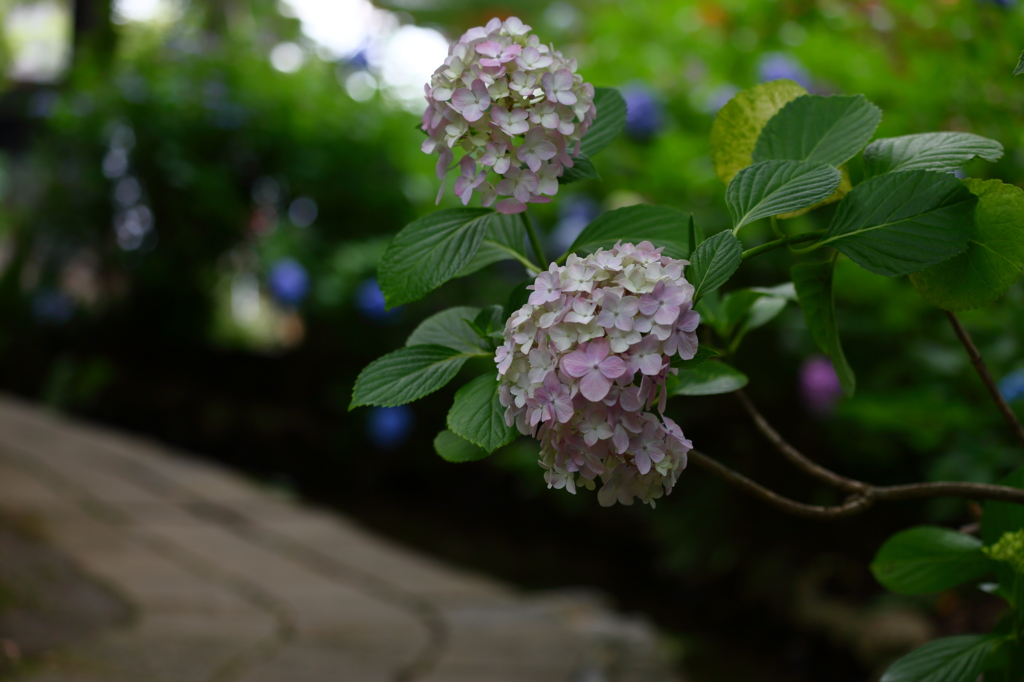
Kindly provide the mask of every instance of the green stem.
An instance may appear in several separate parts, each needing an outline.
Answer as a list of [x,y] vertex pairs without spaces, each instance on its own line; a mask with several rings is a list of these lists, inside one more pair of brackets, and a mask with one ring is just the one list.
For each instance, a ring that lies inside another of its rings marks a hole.
[[777,218],[774,215],[770,217],[770,222],[771,228],[773,232],[778,238],[783,239],[787,236],[781,229],[778,224]]
[[545,257],[540,241],[527,212],[524,212],[520,214],[533,250],[538,263],[544,264],[548,262]]
[[811,241],[818,239],[825,234],[825,230],[818,230],[775,240],[747,250],[742,253],[742,259],[745,260],[750,257],[769,251],[796,243]]

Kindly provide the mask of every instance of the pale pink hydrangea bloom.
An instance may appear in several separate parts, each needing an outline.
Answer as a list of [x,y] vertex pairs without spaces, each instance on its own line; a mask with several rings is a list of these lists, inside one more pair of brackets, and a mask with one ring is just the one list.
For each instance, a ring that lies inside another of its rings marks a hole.
[[504,339],[495,356],[500,381],[499,398],[508,424],[541,440],[541,463],[549,487],[564,488],[573,493],[579,485],[593,490],[600,478],[599,502],[603,505],[632,504],[635,497],[650,505],[673,488],[693,446],[676,423],[663,415],[667,398],[665,385],[673,355],[693,359],[698,347],[696,333],[700,315],[691,309],[694,288],[683,275],[687,261],[669,258],[647,241],[637,245],[621,243],[583,258],[570,254],[564,267],[553,264],[536,278],[527,304],[514,313],[506,323]]
[[444,180],[454,167],[456,148],[465,153],[455,191],[466,206],[474,193],[479,193],[484,206],[496,205],[497,211],[508,214],[524,212],[528,203],[547,203],[558,191],[558,179],[579,152],[580,141],[596,118],[593,86],[576,74],[577,63],[529,33],[531,28],[513,16],[503,22],[495,17],[485,26],[469,30],[450,48],[448,57],[425,87],[427,104],[421,124],[428,137],[421,147],[426,154],[439,153],[436,173],[442,181],[438,202],[444,190]]

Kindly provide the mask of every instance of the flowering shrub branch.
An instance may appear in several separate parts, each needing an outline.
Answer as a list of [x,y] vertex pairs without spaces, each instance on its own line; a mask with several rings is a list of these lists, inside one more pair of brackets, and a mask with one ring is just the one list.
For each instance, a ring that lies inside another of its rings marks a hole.
[[[380,261],[378,280],[388,308],[419,299],[446,282],[509,258],[525,265],[533,281],[514,288],[503,305],[443,310],[422,322],[402,348],[373,362],[358,376],[351,405],[398,406],[434,393],[483,357],[492,358],[497,370],[478,374],[457,391],[444,428],[433,442],[439,455],[452,463],[482,459],[522,435],[539,440],[539,464],[549,488],[595,490],[600,505],[654,503],[671,492],[690,461],[782,511],[820,520],[853,516],[879,502],[952,496],[984,501],[982,539],[941,528],[912,529],[887,541],[872,568],[882,585],[917,595],[995,574],[996,590],[1018,613],[1004,632],[938,640],[894,663],[882,682],[973,682],[984,669],[986,680],[1020,680],[1024,669],[1024,543],[1017,534],[1024,529],[1024,467],[998,485],[952,481],[879,487],[834,473],[801,454],[771,426],[742,391],[749,378],[728,362],[749,332],[772,321],[789,304],[799,305],[812,340],[830,360],[843,393],[854,396],[857,378],[842,349],[835,296],[834,267],[840,255],[879,277],[907,276],[924,300],[944,310],[1000,411],[1024,446],[1024,430],[1001,397],[969,336],[953,313],[993,304],[1024,271],[1024,190],[995,180],[960,179],[951,173],[976,158],[994,162],[1004,154],[1001,143],[966,132],[935,132],[872,140],[883,112],[862,95],[818,97],[791,80],[770,81],[739,93],[719,111],[711,128],[711,163],[723,184],[731,227],[706,238],[691,217],[672,207],[641,205],[605,212],[590,223],[565,252],[550,260],[526,211],[528,204],[552,202],[562,184],[599,176],[593,160],[626,126],[626,102],[614,88],[596,88],[577,73],[577,63],[541,40],[520,20],[511,18],[466,31],[427,84],[423,152],[436,155],[441,198],[449,172],[459,170],[453,188],[464,207],[441,210],[416,220],[398,233]],[[669,398],[736,392],[758,429],[797,468],[847,494],[843,504],[810,506],[781,496],[697,450],[666,411]],[[720,292],[747,259],[785,246],[793,259],[789,281]],[[826,229],[786,235],[778,222],[838,202]],[[744,227],[767,218],[776,240],[744,246]],[[716,335],[716,347],[706,344],[709,329]]]

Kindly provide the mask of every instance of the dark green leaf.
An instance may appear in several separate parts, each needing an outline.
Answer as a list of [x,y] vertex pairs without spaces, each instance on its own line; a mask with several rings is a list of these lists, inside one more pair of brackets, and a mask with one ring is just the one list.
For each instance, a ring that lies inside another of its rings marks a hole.
[[789,102],[808,93],[803,87],[791,80],[776,80],[751,87],[736,94],[717,114],[713,123],[710,136],[710,150],[715,173],[724,184],[728,185],[739,171],[753,163],[752,153],[762,130],[770,119]]
[[910,135],[876,140],[866,147],[864,154],[865,176],[871,177],[890,172],[918,170],[949,171],[960,168],[977,156],[993,163],[1003,156],[1003,148],[1000,142],[969,133],[961,132],[937,132]]
[[454,276],[458,278],[468,275],[496,262],[512,259],[525,258],[525,235],[522,223],[518,215],[508,215],[494,214],[488,220],[488,226],[476,254],[470,262]]
[[652,242],[657,247],[665,247],[663,254],[673,258],[687,258],[692,250],[686,225],[686,216],[678,210],[664,206],[636,205],[605,212],[589,224],[576,239],[568,251],[582,256],[593,252],[600,248],[610,248],[619,240],[636,244],[646,240]]
[[518,433],[515,428],[506,426],[504,419],[505,408],[500,405],[498,397],[499,382],[496,372],[479,376],[457,391],[453,405],[448,414],[447,423],[448,429],[458,436],[482,448],[489,453],[514,440]]
[[671,367],[682,369],[692,369],[697,366],[702,364],[713,357],[721,356],[719,352],[705,345],[700,345],[693,359],[684,360],[676,356],[671,363]]
[[525,288],[534,283],[535,279],[528,279],[515,286],[509,295],[504,306],[502,315],[504,320],[508,320],[514,313],[521,309],[527,303],[532,291]]
[[503,307],[498,305],[492,305],[484,308],[480,312],[473,320],[475,326],[479,329],[481,334],[486,337],[496,331],[503,331],[505,318],[502,317]]
[[974,682],[984,668],[986,657],[997,643],[999,638],[988,635],[963,635],[934,640],[896,661],[881,678],[880,682]]
[[980,180],[970,179],[964,182],[968,189],[979,198],[967,250],[949,260],[910,275],[911,281],[925,300],[943,309],[956,311],[969,310],[993,303],[1016,282],[1024,268],[1024,191],[1013,185],[1004,184],[998,180]]
[[385,252],[379,265],[378,280],[388,308],[419,299],[427,293],[457,275],[473,260],[485,235],[495,220],[503,220],[502,216],[488,209],[458,208],[437,211],[409,224],[398,233]]
[[490,453],[448,430],[443,430],[435,437],[434,446],[436,453],[448,462],[459,463],[479,460],[487,457]]
[[978,580],[992,571],[994,562],[983,553],[981,541],[973,536],[936,526],[919,526],[898,533],[887,540],[879,550],[871,566],[871,570],[877,580],[889,590],[902,594],[914,595],[931,593],[953,588],[967,582]]
[[1014,70],[1012,75],[1015,76],[1019,75],[1024,72],[1024,53],[1023,51]]
[[423,321],[408,338],[405,345],[408,347],[420,345],[439,345],[454,349],[464,353],[481,353],[490,350],[483,346],[481,340],[467,322],[472,320],[481,312],[479,308],[464,306],[450,308],[435,314]]
[[571,167],[565,167],[562,175],[559,179],[559,184],[569,184],[576,181],[586,179],[601,179],[599,174],[593,163],[587,155],[581,151],[580,154],[573,159],[574,165]]
[[841,202],[825,235],[817,244],[833,246],[869,271],[888,276],[904,275],[943,261],[965,250],[973,227],[973,212],[978,200],[964,185],[951,174],[928,171],[911,171],[883,175],[866,181],[854,188]]
[[686,279],[696,288],[693,298],[695,302],[708,293],[715,290],[724,284],[738,268],[742,258],[742,246],[732,231],[726,230],[708,238],[696,248],[691,259],[691,264],[686,271]]
[[687,369],[683,369],[674,377],[670,376],[667,382],[667,388],[669,396],[680,395],[697,396],[727,393],[738,390],[748,384],[748,378],[740,371],[722,362],[705,362]]
[[837,167],[853,157],[870,140],[882,117],[882,112],[862,95],[848,96],[830,96],[806,95],[787,103],[765,126],[758,139],[753,152],[754,162],[787,159],[827,164]]
[[704,241],[705,237],[702,231],[696,226],[693,214],[691,213],[689,217],[688,228],[688,241],[692,248],[696,248],[700,243]]
[[623,131],[626,120],[626,103],[616,88],[595,88],[594,104],[597,110],[595,121],[581,140],[581,151],[591,158],[609,145]]
[[[403,404],[416,400],[437,390],[445,385],[452,379],[468,358],[475,355],[439,345],[418,345],[400,349],[378,359],[363,369],[356,381],[349,410],[364,404],[389,407]],[[484,351],[478,351],[479,355],[485,355]]]
[[[981,525],[982,542],[986,545],[992,545],[999,541],[1005,533],[1024,529],[1024,505],[994,501],[986,501],[983,505],[983,511]],[[1009,588],[1014,584],[1015,574],[1008,564],[1004,562],[997,562],[996,573],[999,583]],[[1024,467],[1020,467],[1000,481],[1001,485],[1024,489]]]
[[825,164],[781,160],[756,163],[738,172],[727,188],[726,201],[733,221],[734,231],[749,223],[762,218],[791,212],[812,206],[831,196],[841,180],[840,170]]
[[848,396],[853,396],[855,389],[855,376],[846,359],[841,346],[835,314],[833,290],[833,262],[820,263],[798,264],[791,268],[792,278],[805,321],[815,342],[822,351],[830,357],[844,392]]

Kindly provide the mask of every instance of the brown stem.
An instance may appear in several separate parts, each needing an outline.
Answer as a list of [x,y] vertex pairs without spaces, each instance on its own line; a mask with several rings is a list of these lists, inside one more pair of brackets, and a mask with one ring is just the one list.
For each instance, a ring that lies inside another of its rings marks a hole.
[[782,455],[797,467],[824,482],[851,493],[859,493],[871,487],[866,483],[845,477],[828,470],[807,458],[794,447],[781,437],[760,413],[742,390],[737,390],[736,394],[742,404],[751,416],[757,427],[779,451]]
[[689,461],[694,463],[755,497],[788,513],[807,518],[821,519],[825,520],[839,518],[856,514],[870,507],[873,501],[869,494],[861,493],[853,495],[842,505],[830,506],[807,505],[782,496],[766,488],[708,456],[696,450],[690,450],[688,454]]
[[1019,443],[1024,447],[1024,429],[1008,404],[1003,397],[987,368],[980,353],[968,333],[954,313],[950,311],[945,312],[957,337],[965,348],[971,361],[994,402],[1013,432]]
[[809,505],[792,500],[766,488],[699,451],[691,450],[688,455],[690,461],[755,497],[788,513],[807,518],[827,520],[856,515],[871,507],[876,500],[893,501],[939,497],[959,497],[981,500],[992,500],[1024,505],[1024,490],[1005,486],[972,483],[950,482],[938,482],[876,487],[864,483],[864,488],[852,494],[841,505],[827,506]]

